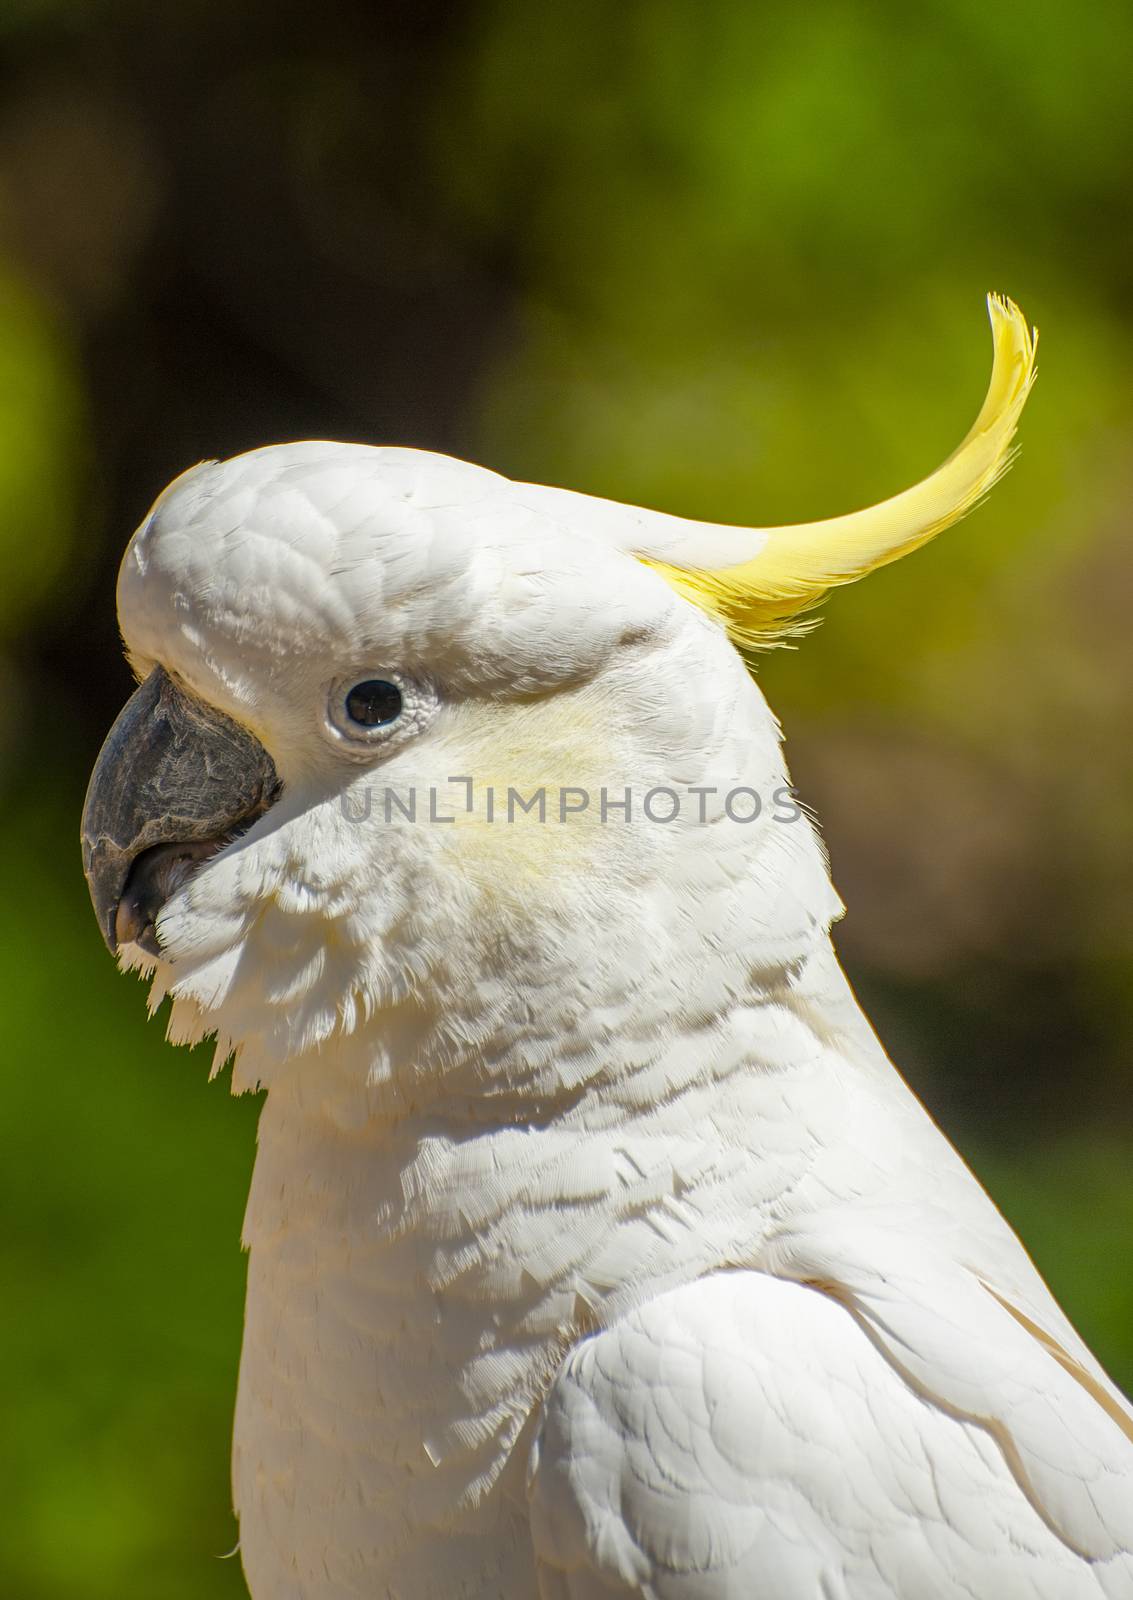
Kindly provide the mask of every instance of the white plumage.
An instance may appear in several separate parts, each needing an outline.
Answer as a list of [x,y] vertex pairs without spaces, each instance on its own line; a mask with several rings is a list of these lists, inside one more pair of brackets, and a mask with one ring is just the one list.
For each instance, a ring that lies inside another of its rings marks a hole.
[[[891,1067],[840,972],[828,934],[840,907],[808,819],[775,816],[770,797],[788,784],[775,722],[720,624],[690,601],[745,627],[736,595],[693,570],[735,560],[747,598],[759,597],[759,551],[775,550],[769,616],[919,542],[867,525],[855,558],[842,527],[819,560],[814,526],[800,542],[685,525],[412,451],[301,443],[196,468],[166,492],[126,553],[118,595],[124,638],[140,675],[160,664],[183,688],[256,734],[284,784],[276,805],[172,894],[160,916],[161,960],[128,945],[127,962],[155,970],[153,1001],[173,995],[171,1036],[235,1051],[235,1087],[268,1086],[244,1235],[251,1254],[233,1469],[243,1559],[255,1600],[613,1600],[915,1600],[1133,1597],[1133,1419],[986,1196]],[[948,504],[916,502],[926,538],[993,481],[1031,377],[1034,349],[1012,322],[1014,365],[976,439],[981,459],[946,478]],[[661,787],[703,795],[669,824],[554,810],[561,787],[619,798]],[[390,728],[355,739],[341,724],[341,686],[370,678],[397,682],[407,709]],[[484,798],[544,785],[551,813],[486,820]],[[445,823],[384,813],[377,796],[387,789],[433,796]],[[767,801],[757,821],[736,822],[724,799],[742,787]]]

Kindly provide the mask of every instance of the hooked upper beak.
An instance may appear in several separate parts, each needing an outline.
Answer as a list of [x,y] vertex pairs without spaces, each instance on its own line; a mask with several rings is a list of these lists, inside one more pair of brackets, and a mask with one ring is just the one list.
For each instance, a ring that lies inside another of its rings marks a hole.
[[153,956],[162,954],[155,923],[162,906],[197,866],[243,831],[274,802],[282,788],[271,757],[255,737],[230,718],[183,689],[159,665],[137,689],[114,722],[95,763],[85,799],[81,829],[85,873],[99,927],[112,954],[131,941]]

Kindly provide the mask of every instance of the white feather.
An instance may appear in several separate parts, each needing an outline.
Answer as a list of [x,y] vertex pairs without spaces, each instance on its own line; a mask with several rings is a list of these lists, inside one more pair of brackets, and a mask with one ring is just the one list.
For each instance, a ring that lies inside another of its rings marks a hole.
[[[568,506],[476,468],[409,451],[307,443],[195,469],[165,494],[126,554],[120,585],[121,626],[137,667],[160,661],[193,691],[252,728],[276,760],[285,795],[243,838],[207,863],[164,909],[155,985],[175,998],[170,1033],[189,1042],[211,1032],[236,1053],[235,1087],[268,1086],[244,1234],[251,1253],[233,1465],[243,1559],[256,1600],[424,1599],[642,1596],[662,1600],[1131,1595],[1133,1444],[1127,1410],[1057,1309],[1012,1233],[887,1061],[839,970],[828,931],[841,909],[809,820],[735,822],[724,801],[740,785],[768,799],[788,782],[775,721],[722,631],[600,529],[573,525]],[[482,794],[547,785],[702,791],[673,824],[516,816],[511,824],[460,811],[463,776]],[[416,719],[361,761],[326,724],[331,686],[385,670],[424,685]],[[368,784],[437,793],[452,823],[344,816]],[[523,1476],[536,1427],[541,1431],[527,1499]]]

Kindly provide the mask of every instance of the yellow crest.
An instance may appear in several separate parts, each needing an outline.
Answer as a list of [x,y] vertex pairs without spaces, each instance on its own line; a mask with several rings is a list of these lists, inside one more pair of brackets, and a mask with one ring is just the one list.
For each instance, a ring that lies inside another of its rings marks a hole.
[[969,433],[945,463],[922,482],[871,508],[822,521],[750,531],[752,539],[763,538],[756,555],[738,564],[703,568],[643,557],[677,592],[722,622],[732,640],[744,654],[771,645],[803,626],[791,620],[820,601],[831,588],[853,581],[921,546],[970,511],[1010,465],[1012,438],[1036,372],[1037,335],[1010,298],[988,295],[994,352],[990,383],[984,403]]

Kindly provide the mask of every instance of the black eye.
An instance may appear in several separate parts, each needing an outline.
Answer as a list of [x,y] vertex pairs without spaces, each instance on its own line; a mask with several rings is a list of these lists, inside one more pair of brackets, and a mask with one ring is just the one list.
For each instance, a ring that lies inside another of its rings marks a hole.
[[396,720],[402,711],[403,699],[401,691],[395,683],[381,679],[364,680],[353,686],[345,696],[345,709],[351,721],[363,727],[377,727],[389,724]]

